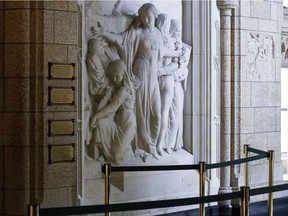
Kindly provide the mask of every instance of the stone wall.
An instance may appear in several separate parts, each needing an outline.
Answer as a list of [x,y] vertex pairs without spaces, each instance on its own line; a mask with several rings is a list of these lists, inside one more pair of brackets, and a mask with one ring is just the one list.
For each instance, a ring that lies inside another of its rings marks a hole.
[[1,160],[5,161],[0,163],[1,177],[5,178],[0,180],[1,195],[5,200],[0,199],[0,209],[4,215],[27,215],[27,204],[39,204],[43,207],[48,206],[62,206],[75,205],[77,197],[76,192],[77,179],[76,162],[48,164],[48,144],[55,145],[77,143],[77,135],[71,136],[48,136],[48,120],[77,119],[77,107],[65,105],[48,105],[48,86],[59,87],[76,87],[77,80],[58,80],[48,79],[48,62],[57,63],[77,63],[78,39],[78,7],[76,2],[66,1],[52,2],[48,1],[42,2],[7,1],[0,4],[1,30],[1,54],[0,91],[0,111],[1,119],[0,128],[1,132],[0,143]]
[[[280,111],[281,101],[281,53],[280,49],[281,41],[281,31],[283,11],[283,6],[282,1],[240,1],[239,10],[235,12],[236,18],[235,27],[237,34],[235,38],[235,80],[240,81],[234,85],[235,89],[234,95],[238,95],[236,99],[237,103],[233,111],[237,113],[239,125],[235,125],[237,134],[239,132],[240,147],[239,155],[243,150],[243,144],[250,144],[252,148],[257,148],[265,151],[270,150],[275,150],[275,173],[274,175],[275,183],[281,182],[283,178],[281,160],[281,146],[280,121],[281,115]],[[267,185],[268,177],[268,160],[264,159],[263,160],[252,162],[250,168],[250,178],[251,186]],[[237,173],[234,169],[234,181],[232,177],[232,184],[234,184]],[[243,186],[243,174],[238,184]],[[265,199],[266,195],[262,195],[262,199]]]

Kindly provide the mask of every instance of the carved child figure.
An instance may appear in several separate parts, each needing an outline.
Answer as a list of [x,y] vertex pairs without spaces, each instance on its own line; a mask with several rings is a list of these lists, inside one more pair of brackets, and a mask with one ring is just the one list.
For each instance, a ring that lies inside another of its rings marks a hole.
[[113,164],[124,164],[133,158],[133,154],[131,144],[136,132],[136,121],[134,113],[134,107],[135,101],[131,89],[131,85],[126,72],[126,66],[120,59],[110,62],[108,67],[107,74],[111,84],[107,87],[105,96],[101,100],[97,110],[90,120],[90,126],[93,131],[94,142],[99,150],[100,154],[97,160],[104,160]]

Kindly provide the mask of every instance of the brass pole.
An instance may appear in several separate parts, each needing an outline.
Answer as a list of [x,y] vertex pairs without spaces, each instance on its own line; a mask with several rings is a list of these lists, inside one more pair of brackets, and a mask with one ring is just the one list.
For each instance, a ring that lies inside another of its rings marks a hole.
[[39,216],[39,205],[28,205],[28,215],[31,216]]
[[[269,155],[269,185],[270,187],[273,186],[274,176],[274,151],[272,150],[270,150],[268,151]],[[273,194],[272,192],[268,194],[268,214],[269,216],[273,216]]]
[[[109,205],[110,201],[110,180],[111,168],[111,164],[105,164],[105,205]],[[111,213],[107,212],[106,211],[105,216],[110,216],[110,214]]]
[[[245,186],[248,187],[249,185],[249,164],[247,161],[245,164]],[[245,158],[248,158],[249,156],[249,149],[248,151],[249,145],[244,145],[244,150]]]
[[[199,191],[200,197],[206,196],[205,195],[205,171],[206,169],[205,162],[199,162]],[[201,216],[205,216],[205,203],[200,203],[199,206],[199,215]]]
[[241,216],[249,216],[249,211],[250,195],[250,188],[248,187],[241,187],[241,195],[242,193],[241,200]]

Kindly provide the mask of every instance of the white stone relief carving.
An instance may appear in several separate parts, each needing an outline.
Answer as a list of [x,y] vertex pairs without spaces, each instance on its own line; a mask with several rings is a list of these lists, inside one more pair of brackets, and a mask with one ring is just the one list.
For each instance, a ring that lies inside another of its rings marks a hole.
[[288,35],[282,34],[281,37],[281,50],[282,60],[284,61],[286,60],[287,62],[288,56]]
[[264,72],[266,74],[271,74],[273,69],[274,61],[275,43],[273,37],[273,36],[267,34],[255,33],[250,32],[248,35],[247,44],[248,49],[247,58],[247,72],[260,79],[260,78],[264,76]]
[[219,124],[220,126],[220,119],[221,121],[220,116],[221,115],[215,115],[213,118],[214,124],[218,126]]
[[[136,1],[130,4],[124,1],[86,2],[86,9],[85,30],[88,50],[86,55],[87,83],[87,91],[85,113],[88,127],[86,135],[89,144],[94,147],[94,152],[88,151],[86,156],[116,164],[123,164],[129,161],[135,156],[141,156],[145,162],[149,157],[159,159],[165,155],[163,150],[169,153],[182,147],[183,115],[184,94],[188,72],[187,66],[190,59],[191,47],[181,42],[181,23],[168,14],[160,14],[154,4]],[[182,4],[177,1],[178,7]]]
[[215,70],[219,73],[220,71],[220,57],[216,56],[213,58],[213,65]]

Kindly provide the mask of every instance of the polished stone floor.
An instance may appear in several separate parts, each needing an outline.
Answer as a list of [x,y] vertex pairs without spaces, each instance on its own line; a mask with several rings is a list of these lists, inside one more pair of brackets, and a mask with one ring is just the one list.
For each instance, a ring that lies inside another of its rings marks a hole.
[[[221,213],[218,208],[219,207],[213,206],[215,207],[206,208],[205,212],[205,216],[241,216],[240,210],[239,206],[238,208],[230,209],[225,209],[221,210]],[[288,197],[286,197],[282,198],[274,199],[274,207],[273,216],[288,216]],[[250,204],[249,209],[249,216],[268,216],[267,201],[261,201],[263,202],[254,203]],[[199,216],[199,211],[198,209],[194,209],[190,211],[166,214],[162,216]]]

